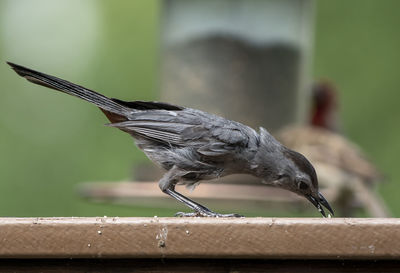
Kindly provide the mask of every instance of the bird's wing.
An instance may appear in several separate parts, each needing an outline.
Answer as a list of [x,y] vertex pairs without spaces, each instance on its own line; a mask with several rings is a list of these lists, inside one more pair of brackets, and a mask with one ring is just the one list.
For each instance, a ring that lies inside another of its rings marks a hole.
[[234,151],[235,149],[247,146],[251,137],[256,137],[257,133],[252,129],[239,123],[224,119],[224,118],[208,114],[204,112],[188,108],[180,110],[154,110],[140,111],[135,113],[126,121],[110,124],[110,126],[118,128],[129,133],[134,136],[141,136],[162,145],[180,147],[193,147],[199,153],[205,156],[220,156]]

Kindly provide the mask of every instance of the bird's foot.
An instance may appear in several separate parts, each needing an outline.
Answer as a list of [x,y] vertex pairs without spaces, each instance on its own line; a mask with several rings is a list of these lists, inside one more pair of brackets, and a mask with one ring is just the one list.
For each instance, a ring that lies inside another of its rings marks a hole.
[[212,211],[198,211],[194,212],[190,212],[188,213],[182,212],[177,212],[175,215],[175,216],[180,217],[213,217],[217,218],[222,217],[229,217],[242,218],[245,216],[238,214],[234,213],[230,214],[224,214],[216,213]]

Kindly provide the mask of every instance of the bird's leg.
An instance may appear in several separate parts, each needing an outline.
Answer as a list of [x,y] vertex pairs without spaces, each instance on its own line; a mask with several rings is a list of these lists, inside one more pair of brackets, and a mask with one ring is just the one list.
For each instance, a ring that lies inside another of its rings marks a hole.
[[194,211],[193,213],[189,213],[177,212],[176,216],[186,217],[193,216],[218,217],[244,217],[238,214],[221,214],[214,212],[200,204],[190,199],[175,191],[175,186],[178,180],[184,175],[188,172],[180,170],[175,166],[163,176],[159,182],[159,186],[162,191],[177,200],[183,203]]
[[183,203],[196,212],[188,213],[180,212],[176,213],[176,216],[185,217],[201,216],[208,217],[243,217],[242,215],[236,214],[222,214],[214,212],[200,204],[188,198],[177,192],[173,189],[166,189],[165,193],[169,195],[179,201]]

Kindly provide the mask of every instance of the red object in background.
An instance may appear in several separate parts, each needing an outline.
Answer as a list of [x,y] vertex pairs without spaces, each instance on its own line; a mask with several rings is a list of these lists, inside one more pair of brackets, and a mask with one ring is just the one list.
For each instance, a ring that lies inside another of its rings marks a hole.
[[310,124],[316,127],[322,128],[333,131],[338,131],[338,119],[337,115],[338,111],[338,102],[337,93],[333,85],[327,81],[323,81],[313,86],[312,95],[312,105],[310,119]]

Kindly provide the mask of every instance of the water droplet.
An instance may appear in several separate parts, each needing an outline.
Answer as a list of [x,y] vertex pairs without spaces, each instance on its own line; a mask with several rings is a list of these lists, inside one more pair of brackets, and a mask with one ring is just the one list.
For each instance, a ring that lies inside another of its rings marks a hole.
[[164,240],[160,240],[158,244],[160,248],[161,247],[165,247],[165,245],[166,245]]

